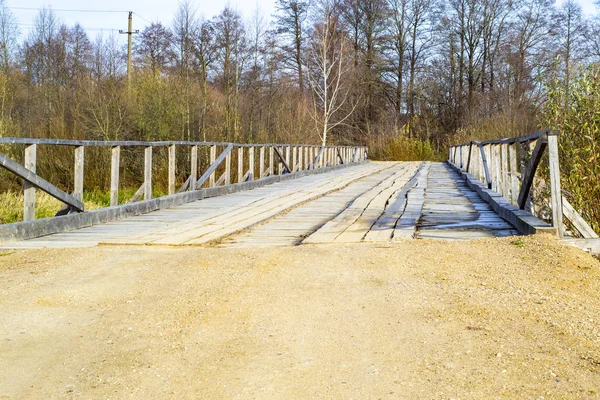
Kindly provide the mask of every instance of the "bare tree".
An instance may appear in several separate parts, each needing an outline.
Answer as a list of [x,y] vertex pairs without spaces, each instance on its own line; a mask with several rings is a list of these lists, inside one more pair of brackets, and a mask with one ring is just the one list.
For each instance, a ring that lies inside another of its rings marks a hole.
[[301,92],[304,90],[303,59],[302,55],[304,43],[304,23],[308,12],[309,2],[305,0],[277,0],[276,8],[278,13],[275,17],[275,25],[277,33],[284,43],[280,43],[280,48],[285,55],[285,59],[292,67],[296,73],[298,82],[298,86]]
[[312,116],[320,132],[322,145],[326,146],[329,132],[342,123],[352,115],[358,103],[351,104],[351,109],[340,116],[340,112],[348,100],[349,88],[344,81],[350,70],[350,66],[347,61],[346,44],[347,39],[340,23],[339,5],[333,1],[325,0],[320,11],[320,17],[315,26],[311,36],[310,49],[310,55],[309,82],[313,92],[314,111]]

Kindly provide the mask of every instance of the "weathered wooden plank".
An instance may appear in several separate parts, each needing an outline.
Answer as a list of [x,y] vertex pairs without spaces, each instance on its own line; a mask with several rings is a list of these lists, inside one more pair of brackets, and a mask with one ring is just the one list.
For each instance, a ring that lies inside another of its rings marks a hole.
[[[214,165],[216,160],[216,146],[211,146],[210,149],[210,164],[209,168],[210,170],[210,166]],[[216,168],[211,171],[211,172],[209,176],[209,187],[215,187],[216,169]],[[197,184],[198,185],[196,186],[200,188],[203,184],[200,179]]]
[[198,178],[198,147],[199,146],[195,145],[190,147],[190,167],[191,171],[190,176],[190,190],[196,190]]
[[560,173],[559,161],[558,138],[557,132],[551,132],[548,136],[549,165],[550,179],[551,202],[552,206],[553,225],[557,231],[557,235],[559,239],[564,236],[563,215],[562,194],[561,190]]
[[148,200],[152,199],[152,167],[153,147],[149,146],[145,148],[144,155],[144,185],[143,183],[144,191],[144,200]]
[[[254,180],[255,167],[254,158],[255,158],[254,147],[249,147],[248,155],[249,157],[249,165],[247,174],[247,180],[252,181]],[[244,178],[244,181],[246,181],[246,178]]]
[[[275,147],[273,148],[279,160],[280,164],[282,164],[284,169],[283,172],[284,173],[290,173],[291,171],[289,165],[284,157],[278,148]],[[287,158],[289,158],[289,153],[288,156]]]
[[259,152],[259,179],[261,179],[265,177],[265,147],[261,145]]
[[73,197],[77,198],[78,200],[83,201],[84,183],[84,146],[79,146],[75,148],[74,155],[74,188]]
[[546,137],[538,139],[525,171],[522,175],[522,184],[518,199],[518,206],[520,209],[524,209],[533,183],[534,177],[547,145],[547,138]]
[[[213,161],[205,173],[201,176],[196,185],[196,187],[201,188],[204,183],[209,179],[215,180],[214,179],[215,172],[219,166],[224,160],[228,158],[233,148],[232,143],[224,149],[224,150],[215,161]],[[211,187],[215,187],[215,182],[211,182]],[[212,158],[213,151],[213,147],[211,147],[211,160]],[[226,171],[227,174],[230,171]]]
[[600,238],[590,238],[588,239],[562,239],[561,242],[567,245],[578,248],[595,255],[600,255]]
[[510,181],[510,197],[509,201],[513,204],[517,204],[518,200],[519,184],[517,156],[517,149],[516,144],[510,144],[508,149],[509,153]]
[[[24,182],[24,221],[29,221],[35,219],[36,191],[35,186],[26,180]],[[25,152],[25,168],[35,174],[36,173],[37,157],[37,144],[26,145]]]
[[170,196],[176,192],[176,146],[171,144],[168,148],[168,192]]
[[567,200],[566,198],[562,197],[562,206],[564,214],[582,236],[583,238],[590,239],[599,237],[598,235],[575,209]]
[[244,150],[243,146],[238,148],[237,157],[237,182],[240,183],[244,181]]
[[83,211],[84,207],[83,203],[81,201],[66,193],[29,170],[4,155],[5,154],[0,153],[0,166],[4,168],[33,185],[34,187],[43,191],[55,198],[72,207],[77,211]]

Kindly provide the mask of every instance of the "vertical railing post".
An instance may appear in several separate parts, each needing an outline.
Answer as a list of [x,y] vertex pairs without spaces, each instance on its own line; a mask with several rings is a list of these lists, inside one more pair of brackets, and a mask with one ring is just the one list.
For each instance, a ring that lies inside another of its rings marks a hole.
[[249,176],[248,180],[251,181],[255,180],[254,179],[255,166],[254,165],[254,147],[250,147],[249,150],[248,155],[249,153]]
[[[290,166],[290,156],[291,148],[290,146],[286,146],[285,151],[285,161],[288,166]],[[292,172],[293,171],[288,171],[288,173]],[[293,169],[292,167],[289,168]]]
[[83,202],[84,182],[84,146],[76,146],[74,154],[74,191],[73,196],[79,200]]
[[519,188],[518,166],[517,159],[517,144],[514,143],[509,146],[508,150],[509,154],[509,166],[510,170],[511,192],[510,200],[512,204],[516,205],[518,200]]
[[259,179],[260,179],[264,178],[265,174],[265,147],[261,145],[259,152]]
[[176,147],[173,143],[173,145],[169,145],[168,150],[168,191],[169,195],[175,194],[176,188]]
[[297,164],[297,146],[294,146],[292,149],[292,165],[293,163],[292,167],[291,165],[292,171],[289,172],[296,172]]
[[238,149],[237,165],[238,175],[237,182],[240,183],[243,181],[244,173],[244,168],[243,170],[244,164],[244,158],[243,160],[244,154],[244,148],[240,146]]
[[562,239],[564,234],[562,203],[562,197],[560,175],[558,141],[558,131],[550,131],[548,135],[549,165],[552,209],[553,224],[556,229],[558,237]]
[[192,147],[191,145],[191,154],[190,158],[191,166],[190,164],[191,172],[190,176],[191,174],[190,190],[192,191],[196,190],[196,185],[198,178],[198,147],[197,145],[193,145]]
[[[210,148],[210,163],[209,167],[213,165],[215,163],[216,159],[216,147],[217,146],[213,145]],[[209,187],[214,187],[215,185],[215,180],[216,172],[212,172],[209,177]]]
[[225,163],[226,161],[225,168],[225,180],[224,184],[226,185],[230,185],[231,181],[231,162],[232,158],[231,153],[233,152],[229,152],[228,154],[227,152]]
[[502,196],[509,200],[510,187],[508,165],[508,149],[509,145],[505,143],[501,145],[501,152],[502,164],[501,168],[502,178]]
[[111,180],[110,203],[110,207],[119,205],[119,180],[120,158],[120,146],[114,146],[111,150]]
[[[24,221],[30,221],[35,219],[36,188],[25,180],[24,185]],[[34,173],[36,173],[37,165],[37,144],[30,144],[25,147],[25,157],[24,164],[25,168],[29,170]]]
[[152,164],[153,150],[152,146],[146,146],[144,152],[144,200],[148,200],[152,199]]
[[275,175],[274,164],[274,150],[273,146],[270,146],[269,149],[269,174],[270,176]]

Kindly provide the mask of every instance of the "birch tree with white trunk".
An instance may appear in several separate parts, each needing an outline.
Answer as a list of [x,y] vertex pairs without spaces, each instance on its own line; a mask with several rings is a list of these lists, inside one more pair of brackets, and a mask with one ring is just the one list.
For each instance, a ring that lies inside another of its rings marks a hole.
[[347,39],[340,18],[339,8],[341,4],[334,0],[324,0],[317,11],[319,17],[315,24],[310,42],[308,62],[308,80],[313,96],[313,111],[312,116],[321,137],[322,146],[326,146],[330,131],[350,117],[356,108],[358,101],[345,107],[349,97],[350,86],[345,80],[350,78],[351,64],[347,58]]

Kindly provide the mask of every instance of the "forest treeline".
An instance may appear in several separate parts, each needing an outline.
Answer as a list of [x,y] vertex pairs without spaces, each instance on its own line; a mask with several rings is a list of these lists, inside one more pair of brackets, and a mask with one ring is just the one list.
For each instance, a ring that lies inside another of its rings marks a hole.
[[[247,20],[229,5],[213,18],[206,20],[193,0],[179,2],[173,21],[154,21],[134,36],[132,72],[128,80],[126,49],[113,34],[90,37],[81,25],[66,26],[51,8],[40,9],[27,35],[19,33],[19,23],[4,2],[0,0],[0,136],[118,140],[174,140],[300,143],[369,144],[372,157],[403,160],[444,158],[447,144],[477,138],[518,136],[548,125],[568,131],[561,143],[571,153],[590,147],[589,153],[577,157],[597,169],[595,143],[598,139],[598,94],[591,94],[585,85],[597,84],[598,74],[593,70],[600,59],[600,18],[584,15],[578,3],[568,0],[559,6],[547,0],[277,0],[273,17],[257,12]],[[575,108],[586,107],[585,119]]]
[[[319,143],[327,131],[335,144],[359,143],[374,146],[396,138],[420,152],[443,152],[447,143],[474,130],[498,137],[528,132],[536,128],[538,112],[547,99],[548,82],[557,79],[568,88],[581,64],[596,62],[600,56],[600,24],[597,19],[584,17],[578,4],[569,0],[559,7],[549,0],[277,0],[276,14],[270,18],[258,12],[247,21],[229,5],[209,21],[201,17],[201,10],[191,1],[180,2],[173,21],[153,22],[134,37],[132,79],[128,85],[126,66],[126,50],[112,34],[91,38],[81,25],[66,26],[51,8],[40,10],[28,34],[20,36],[18,22],[3,1],[0,6],[0,136],[64,138],[161,140],[165,139]],[[416,146],[405,138],[428,141],[427,146]]]

